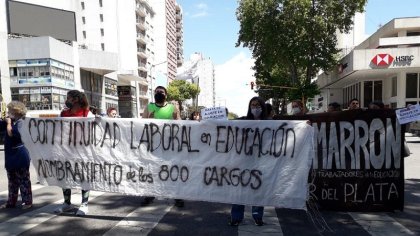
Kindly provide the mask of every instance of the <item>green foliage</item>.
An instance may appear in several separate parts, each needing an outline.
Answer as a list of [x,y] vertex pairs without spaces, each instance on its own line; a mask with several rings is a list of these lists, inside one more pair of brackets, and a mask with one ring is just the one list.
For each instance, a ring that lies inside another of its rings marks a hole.
[[173,80],[169,85],[167,89],[168,91],[168,100],[173,100],[182,102],[188,99],[194,98],[198,95],[200,91],[199,87],[195,84],[192,84],[187,82],[183,80]]
[[236,113],[230,112],[228,114],[228,119],[230,120],[239,118],[238,117],[238,115]]
[[173,80],[169,85],[167,89],[168,91],[168,100],[172,100],[177,101],[180,107],[180,110],[183,111],[183,108],[182,103],[186,100],[193,98],[194,98],[200,93],[200,89],[198,85],[189,83],[183,80]]
[[[240,0],[237,12],[237,18],[240,23],[240,29],[237,44],[251,49],[256,62],[254,68],[256,72],[257,84],[266,85],[258,87],[260,96],[267,98],[279,98],[310,97],[319,92],[315,84],[311,83],[317,72],[321,70],[327,71],[337,64],[337,55],[339,51],[336,47],[337,38],[336,31],[348,33],[351,28],[354,14],[362,11],[367,0],[244,0]],[[297,89],[280,89],[275,86],[292,86]]]

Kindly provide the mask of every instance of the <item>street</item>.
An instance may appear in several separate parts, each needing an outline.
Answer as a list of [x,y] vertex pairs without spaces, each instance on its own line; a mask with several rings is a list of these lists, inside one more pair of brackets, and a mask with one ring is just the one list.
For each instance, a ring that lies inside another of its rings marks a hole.
[[[184,208],[176,208],[172,199],[157,199],[151,204],[147,206],[141,206],[141,197],[99,192],[91,192],[89,204],[89,214],[84,217],[78,217],[71,213],[57,215],[52,212],[63,201],[61,188],[55,187],[43,186],[37,183],[35,170],[31,167],[31,172],[34,206],[27,210],[17,209],[0,209],[0,235],[38,235],[42,234],[65,235],[208,235],[353,235],[420,235],[420,180],[420,138],[407,134],[406,138],[411,152],[410,157],[405,158],[405,211],[368,213],[319,211],[315,208],[304,211],[266,207],[264,214],[264,226],[255,226],[250,213],[250,207],[246,208],[245,221],[237,227],[227,225],[231,205],[225,204],[192,201],[186,200]],[[4,154],[3,149],[0,154],[0,205],[7,200],[7,179],[4,167]],[[81,201],[80,191],[73,189],[72,203],[76,205]]]

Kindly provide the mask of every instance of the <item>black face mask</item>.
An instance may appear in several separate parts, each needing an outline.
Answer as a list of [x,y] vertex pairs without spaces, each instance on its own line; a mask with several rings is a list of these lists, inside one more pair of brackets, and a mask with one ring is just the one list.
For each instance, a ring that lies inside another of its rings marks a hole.
[[73,105],[74,104],[68,101],[66,101],[65,104],[67,108],[72,109]]
[[162,93],[156,93],[155,96],[154,94],[155,102],[159,103],[163,103],[165,100],[165,95]]

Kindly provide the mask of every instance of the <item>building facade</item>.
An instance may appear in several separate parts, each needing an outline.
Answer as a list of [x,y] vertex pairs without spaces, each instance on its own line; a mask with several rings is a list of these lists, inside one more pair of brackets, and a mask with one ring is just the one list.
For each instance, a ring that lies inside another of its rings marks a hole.
[[176,78],[177,72],[177,67],[181,66],[183,62],[183,39],[182,10],[175,0],[154,0],[150,2],[153,9],[158,12],[163,14],[156,14],[155,19],[155,39],[156,45],[160,45],[156,50],[155,58],[156,64],[154,69],[158,72],[164,75],[164,81],[158,81],[156,85],[161,85],[166,86]]
[[200,89],[200,92],[193,104],[197,106],[210,107],[215,107],[216,103],[215,78],[215,74],[214,65],[210,58],[206,58],[200,53],[195,53],[190,55],[190,59],[185,62],[184,66],[180,69],[180,73],[177,78],[179,79],[186,80],[191,83],[197,84]]
[[[0,20],[0,66],[2,94],[6,101],[12,99],[28,100],[28,109],[33,113],[56,113],[63,107],[56,104],[64,104],[62,96],[57,100],[56,93],[61,96],[71,89],[80,89],[85,92],[91,105],[95,105],[103,111],[110,107],[116,107],[122,117],[139,117],[153,96],[152,89],[157,85],[153,73],[157,64],[155,52],[155,48],[162,48],[173,44],[172,57],[176,59],[178,39],[183,37],[176,37],[176,14],[177,10],[175,1],[167,2],[175,4],[172,8],[174,13],[171,18],[173,22],[172,35],[167,37],[171,42],[162,42],[165,46],[159,46],[159,42],[155,42],[155,33],[156,27],[154,20],[157,15],[168,13],[164,11],[159,13],[152,7],[150,0],[99,0],[95,1],[79,0],[21,0],[30,7],[42,6],[48,9],[74,13],[75,32],[78,40],[57,40],[51,37],[35,37],[41,35],[12,34],[8,30],[9,0],[0,0],[0,18],[5,20]],[[175,68],[176,75],[177,60],[170,68]],[[59,54],[66,52],[67,57]],[[48,100],[48,105],[41,105]],[[51,79],[43,79],[50,75]],[[35,108],[40,112],[32,112]],[[40,94],[31,96],[32,93]]]
[[410,18],[401,18],[393,19],[356,47],[340,61],[340,64],[332,71],[320,75],[317,79],[317,83],[322,92],[321,95],[314,98],[315,104],[321,111],[325,111],[329,103],[333,102],[337,102],[347,109],[349,101],[353,98],[359,99],[361,107],[367,107],[370,102],[377,100],[383,101],[387,107],[396,108],[404,107],[409,104],[415,104],[420,102],[420,17],[412,17]]

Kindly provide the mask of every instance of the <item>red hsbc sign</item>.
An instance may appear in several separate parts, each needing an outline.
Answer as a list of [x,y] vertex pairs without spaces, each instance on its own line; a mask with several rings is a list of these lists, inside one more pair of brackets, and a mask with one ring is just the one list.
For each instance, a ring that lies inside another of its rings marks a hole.
[[371,63],[377,66],[390,66],[394,59],[390,54],[377,54],[372,58]]

